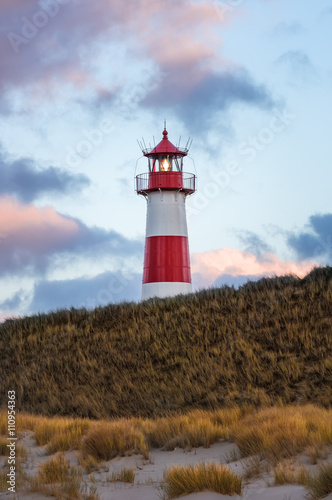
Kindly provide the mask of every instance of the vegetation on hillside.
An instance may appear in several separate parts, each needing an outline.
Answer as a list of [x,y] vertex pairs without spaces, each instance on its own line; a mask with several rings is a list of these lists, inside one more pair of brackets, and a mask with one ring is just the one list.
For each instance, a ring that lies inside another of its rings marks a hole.
[[[327,461],[332,449],[332,409],[326,409],[311,404],[282,406],[259,409],[247,405],[213,410],[195,410],[183,415],[175,415],[154,419],[137,418],[106,420],[94,420],[75,418],[48,417],[18,413],[17,428],[19,439],[26,435],[26,431],[32,431],[37,444],[42,447],[36,453],[52,455],[39,464],[36,474],[28,476],[25,472],[31,456],[20,443],[18,479],[20,492],[31,490],[53,495],[57,498],[74,498],[88,500],[98,500],[97,485],[94,472],[107,468],[106,462],[119,455],[127,456],[137,452],[143,461],[138,463],[134,469],[111,470],[106,481],[135,483],[135,473],[151,460],[150,451],[156,447],[168,451],[179,447],[189,450],[203,446],[208,447],[222,440],[231,441],[233,445],[226,454],[211,462],[164,468],[163,492],[166,500],[188,493],[208,490],[225,494],[240,493],[242,484],[247,482],[250,478],[264,475],[267,484],[301,484],[307,487],[315,500],[332,492],[332,463]],[[7,434],[7,412],[0,411],[0,437]],[[6,470],[0,473],[0,491],[6,491]],[[240,477],[231,472],[228,464],[234,462]],[[78,465],[69,464],[69,456],[77,456]],[[6,454],[5,446],[0,449],[0,456]],[[314,466],[311,472],[302,462]]]
[[224,287],[164,300],[151,300],[139,304],[127,303],[98,308],[92,311],[70,309],[6,322],[0,326],[1,365],[0,370],[0,406],[6,406],[6,390],[16,390],[16,407],[21,411],[49,415],[66,415],[95,418],[140,416],[157,417],[172,412],[185,412],[194,408],[215,408],[237,404],[307,403],[312,401],[329,407],[332,397],[332,267],[317,268],[302,280],[292,276],[250,282],[238,289]]

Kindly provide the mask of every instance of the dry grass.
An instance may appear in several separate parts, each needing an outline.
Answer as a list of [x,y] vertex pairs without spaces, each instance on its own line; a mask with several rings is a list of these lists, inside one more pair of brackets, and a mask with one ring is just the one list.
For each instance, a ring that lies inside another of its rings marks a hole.
[[302,466],[296,469],[295,467],[287,463],[281,462],[273,469],[274,483],[276,485],[293,484],[297,484],[306,486],[308,482],[310,475],[309,471],[304,467]]
[[[205,412],[201,410],[197,410],[185,415],[178,415],[171,417],[158,419],[154,421],[150,421],[150,425],[144,428],[149,445],[153,447],[162,447],[166,450],[172,450],[177,447],[182,448],[188,447],[189,449],[201,446],[209,447],[223,437],[227,436],[227,427],[217,423],[218,417],[211,412]],[[218,411],[219,416],[222,411]]]
[[318,440],[307,448],[307,453],[313,465],[317,464],[319,459],[327,459],[328,457],[328,449],[318,438]]
[[69,461],[61,453],[54,458],[47,462],[43,464],[41,464],[38,470],[36,479],[44,484],[50,484],[63,483],[69,480],[72,475],[77,478],[77,473],[73,473],[70,467]]
[[[8,321],[0,325],[0,349],[2,354],[0,378],[4,387],[16,387],[17,405],[20,411],[39,412],[44,415],[76,416],[96,419],[138,416],[147,417],[163,417],[172,412],[186,413],[194,408],[209,409],[249,404],[259,407],[275,404],[280,400],[283,404],[312,402],[327,406],[332,403],[332,334],[332,320],[330,310],[332,299],[332,267],[313,270],[303,281],[292,276],[266,279],[244,285],[237,290],[229,287],[208,290],[192,295],[134,304],[111,305],[90,311],[73,309]],[[6,391],[0,391],[0,408],[6,405]],[[0,423],[1,433],[5,434],[6,422],[4,417]],[[50,437],[45,430],[47,437],[39,438],[41,442],[49,441]],[[62,441],[57,447],[65,448]]]
[[259,454],[248,457],[241,461],[243,469],[243,475],[244,479],[248,480],[260,476],[263,472],[267,472],[269,469],[269,465],[266,461],[262,455]]
[[[9,451],[10,451],[8,446],[9,442],[7,438],[8,437],[4,437],[0,436],[0,456],[9,456]],[[27,451],[25,447],[21,444],[17,443],[16,445],[15,452],[16,457],[25,460],[27,457]]]
[[44,494],[53,496],[60,500],[65,500],[69,499],[78,500],[98,500],[98,496],[95,491],[82,483],[82,475],[79,469],[71,467],[68,460],[61,452],[49,461],[39,466],[35,479],[31,481],[30,488],[31,491],[40,492]]
[[105,422],[93,428],[87,435],[82,444],[82,450],[83,456],[90,456],[99,461],[104,460],[109,460],[118,455],[127,455],[137,453],[141,453],[146,458],[148,458],[149,450],[144,434],[134,423],[129,420],[122,419],[114,422]]
[[120,471],[116,472],[113,472],[111,476],[106,479],[110,482],[121,482],[134,484],[135,474],[135,469],[125,468]]
[[[27,477],[26,473],[22,468],[21,458],[17,458],[15,466],[16,466],[15,477],[15,489],[18,494],[23,490],[25,485],[27,482]],[[7,483],[8,479],[8,466],[7,464],[0,470],[0,491],[7,491],[8,495],[8,488],[9,484]]]
[[317,451],[332,443],[332,410],[328,410],[311,405],[303,406],[274,407],[261,410],[249,415],[233,426],[230,431],[231,437],[236,443],[244,457],[260,454],[275,465],[283,459],[292,457],[314,446]]
[[0,436],[0,455],[7,456],[8,456],[9,452],[8,443],[8,439]]
[[[27,481],[27,477],[25,472],[22,468],[21,461],[22,460],[18,459],[16,461],[16,475],[15,479],[16,485],[16,492],[21,492],[25,485]],[[9,484],[7,482],[8,478],[7,473],[8,475],[8,466],[5,466],[0,472],[0,492],[5,491],[8,493],[8,488]]]
[[82,437],[90,427],[91,424],[86,420],[78,419],[58,418],[50,419],[39,417],[34,424],[34,430],[37,443],[41,446],[48,445],[48,451],[50,454],[59,451],[65,451],[71,449],[78,449],[81,441]]
[[90,455],[84,455],[84,457],[81,453],[77,453],[78,463],[79,461],[80,466],[84,468],[85,471],[89,474],[94,471],[98,469],[100,464],[99,463],[95,458]]
[[324,497],[330,493],[332,493],[332,463],[319,466],[318,472],[313,476],[308,479],[307,486],[313,498],[316,500]]
[[[332,444],[332,409],[328,410],[314,405],[288,406],[283,405],[258,410],[251,406],[238,407],[213,410],[194,410],[185,415],[178,414],[156,419],[135,418],[97,421],[68,418],[51,418],[25,415],[20,424],[26,430],[34,430],[38,445],[47,445],[46,450],[51,453],[73,449],[82,453],[82,464],[92,471],[100,460],[109,460],[117,455],[142,454],[147,459],[150,447],[161,447],[166,450],[171,450],[177,447],[191,449],[201,446],[208,447],[222,439],[231,439],[238,447],[242,458],[258,456],[258,460],[268,460],[274,467],[282,460],[306,451],[313,463],[319,458],[326,457],[327,447]],[[6,439],[0,437],[0,451],[6,452]]]
[[164,499],[169,499],[176,498],[182,495],[198,492],[206,490],[219,493],[225,495],[241,494],[242,484],[241,478],[228,469],[221,465],[213,463],[205,464],[183,466],[175,466],[167,469],[164,475]]
[[[20,422],[21,429],[28,425],[37,434],[39,444],[45,443],[49,451],[53,449],[75,449],[81,466],[89,473],[99,468],[100,461],[109,460],[117,455],[141,454],[148,459],[150,447],[162,447],[167,451],[175,447],[192,448],[200,446],[209,446],[221,439],[230,439],[236,444],[241,456],[234,452],[228,457],[230,461],[241,458],[246,480],[273,468],[274,480],[275,484],[295,483],[309,485],[312,491],[327,490],[331,468],[319,468],[319,474],[310,478],[306,470],[302,467],[296,469],[291,459],[304,452],[308,455],[313,463],[322,458],[326,458],[332,442],[332,409],[326,409],[313,405],[291,406],[279,406],[261,409],[247,406],[212,410],[194,410],[185,415],[172,415],[168,417],[149,419],[138,418],[97,421],[67,418],[51,418],[25,415]],[[82,477],[78,469],[70,468],[68,460],[59,452],[55,458],[40,467],[32,486],[35,490],[53,494],[59,498],[96,498],[94,490],[83,494],[81,481]],[[166,485],[169,496],[173,494],[177,478],[186,490],[192,488],[222,487],[228,482],[219,475],[210,463],[209,468],[170,469],[172,476],[167,475]],[[132,472],[122,471],[120,475],[111,476],[109,480],[132,480]],[[5,439],[0,437],[0,451],[7,452]],[[4,477],[0,476],[0,483],[3,487]],[[168,481],[171,476],[173,482]]]
[[[85,419],[56,417],[50,418],[43,416],[17,413],[16,430],[19,436],[23,431],[29,430],[34,432],[34,436],[38,445],[43,446],[47,445],[46,452],[49,454],[53,454],[59,451],[76,450],[80,449],[82,438],[86,433],[95,423]],[[8,432],[5,426],[7,421],[7,414],[3,410],[0,414],[0,428],[4,436]],[[8,440],[0,435],[0,454],[5,454],[4,451]],[[25,451],[18,446],[19,453],[24,456]]]
[[6,469],[7,470],[0,471],[0,492],[8,491],[7,490],[8,486],[7,482],[8,478],[7,476],[8,470]]

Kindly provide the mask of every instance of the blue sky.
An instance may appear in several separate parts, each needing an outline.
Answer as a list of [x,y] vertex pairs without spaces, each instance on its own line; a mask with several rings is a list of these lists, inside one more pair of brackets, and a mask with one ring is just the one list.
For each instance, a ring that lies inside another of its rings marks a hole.
[[236,285],[257,276],[292,273],[302,276],[316,264],[332,264],[332,227],[330,150],[332,65],[328,50],[331,46],[332,0],[303,3],[298,0],[222,0],[189,1],[134,0],[124,3],[117,0],[40,0],[2,0],[0,8],[0,114],[0,317],[47,311],[63,307],[87,307],[125,300],[139,300],[145,231],[145,201],[134,193],[134,174],[148,169],[136,141],[143,136],[147,143],[160,140],[165,117],[171,142],[194,138],[185,170],[198,173],[198,192],[188,200],[188,220],[194,289],[227,283]]

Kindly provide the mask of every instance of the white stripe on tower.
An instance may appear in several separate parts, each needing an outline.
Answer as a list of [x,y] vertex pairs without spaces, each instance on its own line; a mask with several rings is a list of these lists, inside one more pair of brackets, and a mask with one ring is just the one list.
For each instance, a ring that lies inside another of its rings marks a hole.
[[185,200],[186,196],[184,192],[170,191],[163,190],[159,191],[153,191],[148,193],[147,202],[146,237],[155,236],[183,236],[188,238],[187,224],[186,219]]

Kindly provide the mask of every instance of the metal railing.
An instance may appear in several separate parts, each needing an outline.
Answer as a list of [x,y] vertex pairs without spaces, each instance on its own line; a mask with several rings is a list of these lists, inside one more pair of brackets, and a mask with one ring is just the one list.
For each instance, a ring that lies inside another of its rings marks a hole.
[[196,190],[196,177],[193,173],[179,172],[167,171],[165,172],[150,172],[137,175],[135,180],[136,182],[136,190],[138,194],[141,194],[158,189],[166,189],[170,190],[175,189],[184,191],[188,194],[193,194]]

